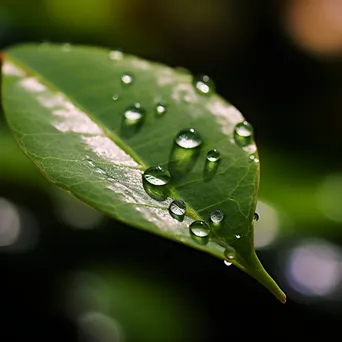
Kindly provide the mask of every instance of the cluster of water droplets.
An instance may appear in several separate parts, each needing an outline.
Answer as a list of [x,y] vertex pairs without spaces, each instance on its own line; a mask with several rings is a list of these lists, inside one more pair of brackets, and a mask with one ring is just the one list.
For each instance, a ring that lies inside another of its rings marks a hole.
[[[163,200],[167,197],[164,193],[172,179],[172,175],[169,170],[161,166],[152,166],[145,170],[142,176],[144,187],[148,194],[152,197],[159,200]],[[212,234],[220,228],[221,224],[225,217],[224,212],[219,209],[215,209],[210,215],[207,222],[200,220],[193,221],[189,226],[189,233],[192,239],[198,243],[204,245],[208,243]],[[193,128],[189,128],[179,131],[174,140],[177,146],[183,149],[188,150],[198,149],[203,143],[203,139],[197,130]],[[240,147],[244,148],[254,143],[253,128],[247,121],[239,122],[235,127],[233,134],[235,143]],[[139,102],[127,107],[123,115],[125,124],[129,126],[134,126],[143,121],[146,115],[146,111]],[[202,75],[194,79],[193,85],[196,91],[202,95],[209,95],[215,92],[215,86],[212,80],[206,75]],[[169,205],[169,214],[175,219],[182,222],[187,212],[187,207],[184,201],[175,198]],[[216,170],[221,159],[220,151],[214,148],[208,151],[206,155],[206,164],[209,170]],[[156,117],[163,117],[169,110],[166,103],[160,101],[155,104],[154,113]],[[227,247],[224,252],[224,262],[227,266],[231,265],[236,256],[234,247]],[[121,74],[120,80],[123,87],[128,87],[133,85],[135,81],[134,75],[128,72]],[[114,50],[109,52],[109,59],[115,61],[122,60],[124,56],[121,50]],[[250,162],[259,163],[258,155],[252,153],[249,158]],[[62,48],[64,52],[69,52],[71,48],[70,44],[65,44]],[[120,95],[116,93],[112,97],[113,101],[119,101]],[[255,212],[253,220],[258,220],[259,216]],[[240,239],[242,235],[236,234],[235,238]],[[97,167],[97,172],[103,171]]]

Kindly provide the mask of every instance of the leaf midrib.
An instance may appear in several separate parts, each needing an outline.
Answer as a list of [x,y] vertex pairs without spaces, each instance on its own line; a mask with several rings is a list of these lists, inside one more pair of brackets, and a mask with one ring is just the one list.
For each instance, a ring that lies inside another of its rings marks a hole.
[[[118,136],[101,124],[100,125],[101,121],[96,120],[82,105],[72,97],[65,94],[65,92],[59,89],[42,75],[38,72],[28,67],[22,63],[16,58],[12,56],[5,54],[6,59],[11,62],[19,68],[24,72],[26,76],[31,76],[36,78],[40,82],[46,86],[50,91],[58,93],[62,95],[66,101],[68,101],[74,105],[81,111],[87,115],[91,121],[95,123],[99,127],[100,127],[106,137],[110,139],[121,149],[125,152],[137,163],[145,170],[148,168],[147,163],[134,152],[132,148],[124,143]],[[186,202],[187,208],[187,216],[195,220],[204,220],[193,207]],[[173,199],[183,198],[175,191],[174,187],[170,187],[170,194]]]

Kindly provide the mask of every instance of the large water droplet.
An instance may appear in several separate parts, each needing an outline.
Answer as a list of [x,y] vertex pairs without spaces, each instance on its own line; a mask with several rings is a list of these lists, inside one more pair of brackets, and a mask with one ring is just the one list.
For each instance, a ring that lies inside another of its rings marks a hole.
[[156,112],[157,116],[161,116],[167,112],[167,108],[165,104],[163,103],[158,103],[155,108],[155,114]]
[[210,219],[213,223],[217,224],[221,222],[222,221],[224,217],[224,213],[219,209],[218,209],[214,211],[210,214]]
[[132,84],[134,80],[133,76],[127,73],[125,75],[124,73],[121,77],[121,80],[123,85],[128,85]]
[[179,132],[176,137],[175,142],[176,140],[177,145],[183,148],[190,149],[195,148],[201,145],[202,143],[202,139],[200,135],[195,129],[191,128],[189,129],[185,129]]
[[259,214],[255,212],[254,215],[254,221],[258,221],[259,219]]
[[205,244],[208,243],[210,234],[210,229],[208,225],[203,221],[194,221],[189,227],[191,237],[197,242],[201,244]]
[[225,257],[227,261],[232,261],[234,258],[235,260],[236,252],[234,248],[229,246],[228,248],[227,246],[224,252],[224,257]]
[[207,153],[207,160],[210,162],[215,162],[219,160],[220,158],[220,152],[215,149],[211,150]]
[[233,263],[226,261],[228,260],[224,260],[224,264],[227,266],[231,266],[232,264]]
[[119,50],[114,50],[110,51],[108,55],[109,57],[109,59],[114,60],[121,60],[123,57],[123,52]]
[[206,95],[214,91],[215,90],[215,86],[213,81],[207,75],[203,75],[198,77],[194,80],[194,84],[197,91],[198,92],[201,94],[205,94]]
[[235,126],[234,133],[234,139],[237,145],[244,147],[249,145],[253,143],[253,127],[247,121],[243,121]]
[[169,212],[172,217],[180,221],[183,221],[186,210],[186,204],[181,200],[175,200],[170,204],[169,208]]
[[145,171],[143,175],[144,179],[150,184],[156,186],[163,186],[168,184],[171,178],[171,176],[168,170],[160,166],[155,166],[151,167],[146,170]]
[[135,124],[139,122],[143,119],[145,114],[145,111],[138,102],[132,106],[128,107],[124,113],[124,115],[127,124]]

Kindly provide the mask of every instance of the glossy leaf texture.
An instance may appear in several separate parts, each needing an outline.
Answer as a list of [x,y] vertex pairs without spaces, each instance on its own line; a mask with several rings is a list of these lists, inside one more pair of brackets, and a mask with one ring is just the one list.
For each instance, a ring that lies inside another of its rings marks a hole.
[[[284,303],[285,295],[264,269],[256,256],[253,245],[253,218],[256,205],[259,182],[259,162],[251,128],[237,109],[215,94],[212,82],[205,76],[197,80],[185,70],[176,70],[160,64],[147,61],[115,51],[110,52],[100,48],[51,44],[45,45],[26,44],[8,49],[3,55],[2,78],[2,101],[7,121],[19,146],[51,182],[97,209],[127,224],[176,241],[227,260],[254,277]],[[165,186],[152,185],[143,180],[143,172],[154,165],[170,171],[171,179]],[[208,234],[190,234],[189,226],[196,220],[203,220],[209,226]],[[185,216],[170,215],[169,208],[171,202],[177,199],[183,201],[186,206]],[[220,223],[213,223],[209,216],[218,209],[224,217]],[[200,135],[192,141],[188,131],[176,139],[177,133],[190,128]],[[214,150],[209,156],[219,156],[218,161],[208,161],[207,152]],[[236,127],[240,127],[240,134],[235,134]]]

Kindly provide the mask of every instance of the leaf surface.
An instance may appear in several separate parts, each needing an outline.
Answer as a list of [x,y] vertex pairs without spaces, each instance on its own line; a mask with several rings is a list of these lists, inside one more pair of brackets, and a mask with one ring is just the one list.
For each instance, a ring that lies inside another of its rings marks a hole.
[[[176,241],[224,259],[224,250],[234,248],[236,253],[231,262],[254,277],[284,303],[285,295],[262,267],[253,249],[253,218],[256,205],[259,182],[259,163],[249,157],[253,154],[257,158],[256,147],[253,140],[246,145],[234,139],[234,128],[245,119],[237,109],[212,92],[206,94],[196,89],[192,76],[183,70],[174,70],[166,66],[116,52],[112,53],[100,48],[80,46],[42,45],[27,44],[8,49],[4,54],[2,96],[5,115],[16,140],[22,150],[39,168],[50,181],[97,209],[127,224]],[[157,186],[150,188],[143,183],[143,171],[152,166],[161,166],[170,170],[172,180],[161,192]],[[199,133],[203,142],[197,149],[180,148],[175,142],[176,133],[191,127]],[[211,228],[210,240],[194,239],[189,232],[189,225],[196,220],[207,221]],[[186,214],[183,220],[177,220],[169,214],[169,205],[175,199],[180,199],[186,203]],[[209,219],[212,212],[218,209],[224,213],[224,219],[218,226],[211,223]],[[219,162],[208,162],[206,155],[211,149],[216,149],[221,153]],[[143,119],[137,121],[127,120],[126,111],[136,112],[137,107]],[[166,110],[162,115],[157,113],[157,104],[162,104]]]

